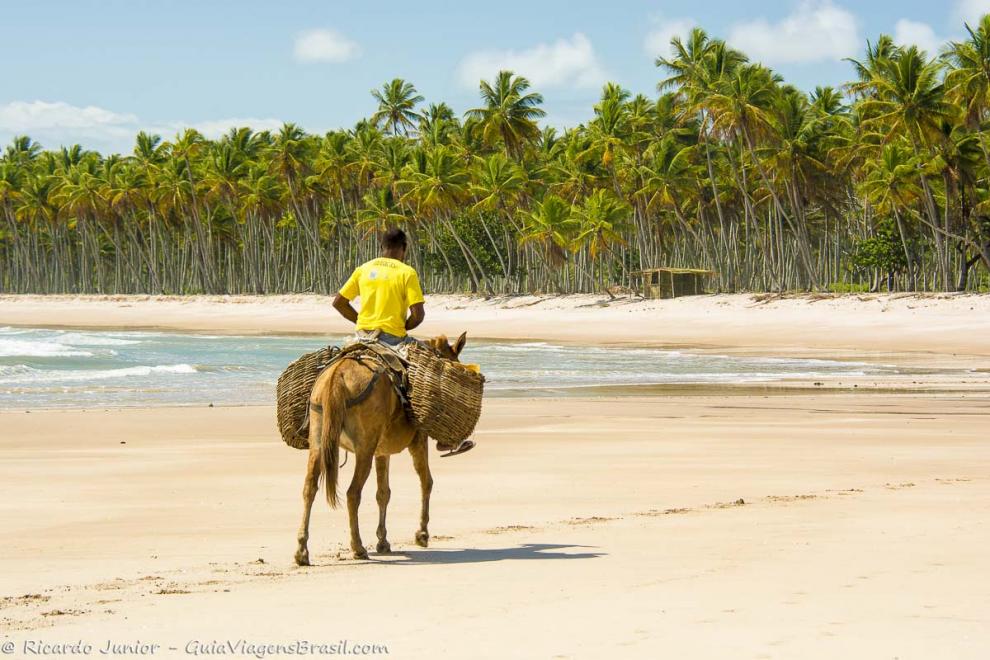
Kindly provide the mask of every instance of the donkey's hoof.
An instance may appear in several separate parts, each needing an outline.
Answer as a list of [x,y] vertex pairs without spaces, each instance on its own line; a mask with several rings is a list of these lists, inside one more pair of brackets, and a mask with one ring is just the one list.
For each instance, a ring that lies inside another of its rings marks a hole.
[[302,566],[309,566],[310,564],[308,550],[300,550],[295,553],[295,561],[297,565]]
[[353,551],[353,558],[360,560],[365,560],[369,559],[369,555],[366,549],[362,547],[362,548]]
[[429,541],[429,536],[428,532],[422,531],[418,531],[415,536],[415,541],[418,546],[423,547],[428,547]]
[[378,542],[376,546],[376,552],[380,554],[387,554],[391,553],[391,548],[389,543],[386,539]]

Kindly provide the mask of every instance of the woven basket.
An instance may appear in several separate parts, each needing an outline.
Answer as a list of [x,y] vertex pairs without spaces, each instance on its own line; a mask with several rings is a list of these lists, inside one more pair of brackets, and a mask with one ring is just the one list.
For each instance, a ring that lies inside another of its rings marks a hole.
[[471,370],[456,362],[442,358],[431,349],[417,344],[411,344],[408,349],[408,375],[412,413],[417,428],[442,444],[448,445],[455,444],[469,437],[473,432],[481,413],[484,376]]
[[291,447],[298,449],[308,449],[308,424],[306,418],[310,396],[315,382],[320,373],[330,360],[340,349],[336,347],[329,347],[304,355],[290,364],[278,378],[276,391],[277,405],[277,422],[283,441]]

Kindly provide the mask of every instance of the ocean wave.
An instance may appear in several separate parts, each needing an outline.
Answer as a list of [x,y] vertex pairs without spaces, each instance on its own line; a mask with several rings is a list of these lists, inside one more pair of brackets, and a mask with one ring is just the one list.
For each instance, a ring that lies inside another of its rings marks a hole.
[[13,376],[20,375],[37,371],[29,366],[22,364],[17,364],[15,365],[0,365],[0,378],[7,376]]
[[158,374],[165,375],[186,375],[199,373],[198,369],[193,365],[182,363],[181,364],[148,366],[146,365],[100,370],[85,369],[79,370],[47,370],[29,369],[9,377],[5,375],[2,380],[4,384],[42,383],[65,382],[80,382],[138,377],[146,377]]
[[0,357],[93,357],[93,352],[77,349],[72,346],[66,345],[55,341],[10,339],[0,338]]
[[97,335],[85,333],[71,332],[56,335],[51,339],[60,344],[72,346],[119,346],[132,345],[142,343],[138,340],[132,339],[125,339],[117,336],[109,335]]
[[523,352],[530,352],[534,349],[542,351],[554,352],[566,350],[563,346],[542,342],[521,342],[517,343],[498,343],[469,345],[469,350],[502,352],[506,351]]
[[512,353],[524,356],[542,353],[547,354],[559,354],[610,359],[626,359],[649,358],[662,359],[686,357],[681,351],[658,348],[644,348],[613,346],[567,346],[541,342],[523,342],[521,343],[501,343],[468,345],[465,355],[483,355],[488,352],[495,353]]

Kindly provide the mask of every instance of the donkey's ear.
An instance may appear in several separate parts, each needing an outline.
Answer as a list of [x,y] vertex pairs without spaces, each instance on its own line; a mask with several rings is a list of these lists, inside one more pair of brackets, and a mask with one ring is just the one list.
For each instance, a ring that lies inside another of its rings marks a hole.
[[455,355],[459,355],[463,349],[466,343],[467,335],[466,331],[459,336],[454,345],[452,349]]
[[430,344],[436,349],[440,351],[443,347],[448,346],[448,340],[446,335],[442,334],[430,340]]

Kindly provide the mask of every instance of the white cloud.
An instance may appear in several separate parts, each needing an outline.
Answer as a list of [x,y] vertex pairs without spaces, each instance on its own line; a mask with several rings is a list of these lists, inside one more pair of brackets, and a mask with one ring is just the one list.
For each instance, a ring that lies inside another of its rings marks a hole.
[[0,128],[15,132],[27,132],[55,128],[67,129],[100,130],[112,129],[121,126],[136,123],[138,118],[132,114],[120,114],[94,106],[75,106],[62,102],[51,102],[37,101],[31,102],[15,101],[0,106]]
[[78,143],[106,149],[111,145],[122,145],[132,141],[137,129],[138,119],[135,115],[118,113],[95,106],[75,106],[64,102],[26,101],[14,101],[0,106],[0,139],[4,145],[15,135],[26,134],[44,145],[54,148],[58,146]]
[[342,62],[352,59],[360,54],[360,48],[358,44],[346,36],[332,29],[313,29],[301,33],[296,37],[294,45],[294,55],[297,61],[304,62]]
[[171,138],[185,128],[194,128],[210,138],[218,137],[234,127],[248,126],[255,130],[277,130],[283,122],[270,118],[226,118],[196,122],[176,120],[148,122],[131,113],[119,113],[95,106],[76,106],[65,102],[27,101],[15,101],[0,105],[0,146],[7,144],[15,135],[26,134],[46,147],[54,149],[63,145],[80,144],[85,147],[108,153],[112,152],[125,153],[132,151],[135,135],[142,130]]
[[946,40],[937,36],[933,28],[926,23],[914,21],[907,19],[899,19],[895,26],[894,40],[898,45],[905,46],[915,45],[926,51],[930,58],[938,54]]
[[658,21],[646,36],[644,42],[644,49],[651,58],[669,55],[671,50],[670,42],[675,36],[684,39],[697,24],[693,18],[678,18],[676,19],[662,19]]
[[958,0],[953,10],[953,20],[960,22],[965,22],[973,26],[978,22],[983,15],[990,13],[990,0]]
[[458,76],[466,87],[476,87],[481,79],[490,80],[501,70],[509,70],[530,80],[535,88],[568,85],[580,87],[595,87],[602,84],[606,77],[589,39],[583,33],[576,33],[569,39],[561,39],[549,44],[543,43],[522,51],[477,51],[466,56],[459,65]]
[[836,60],[855,55],[862,45],[859,30],[859,22],[854,14],[828,0],[807,0],[799,5],[792,14],[775,23],[771,23],[763,18],[735,24],[730,29],[727,41],[734,47],[740,49],[754,60],[768,64],[793,63],[805,63],[829,60]]

